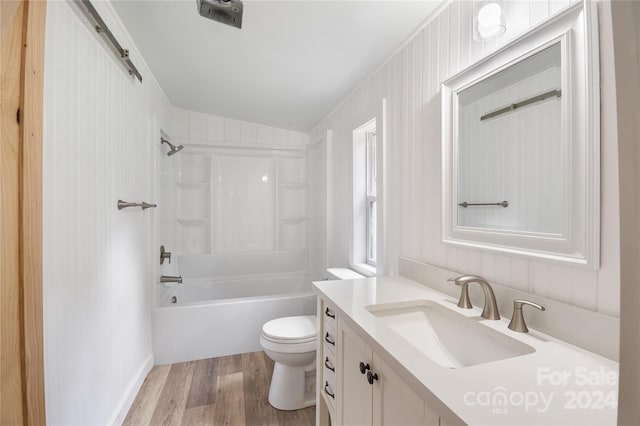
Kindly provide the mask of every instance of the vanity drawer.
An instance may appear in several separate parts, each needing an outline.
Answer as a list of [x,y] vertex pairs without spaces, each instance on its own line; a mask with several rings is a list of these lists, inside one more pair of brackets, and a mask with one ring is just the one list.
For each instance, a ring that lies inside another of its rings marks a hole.
[[337,336],[337,317],[335,313],[335,310],[323,303],[322,320],[322,333],[321,337],[323,345],[323,357],[327,354],[331,354],[333,360],[335,359]]
[[336,412],[336,401],[338,397],[337,392],[335,369],[335,363],[332,356],[329,352],[325,351],[321,361],[322,371],[319,391],[326,404],[325,404],[331,419],[335,419]]
[[335,378],[330,377],[326,375],[323,379],[321,393],[327,403],[330,412],[332,417],[334,417],[336,401],[337,396],[335,390],[336,389],[335,382]]
[[330,329],[335,331],[337,328],[336,323],[337,325],[337,320],[335,310],[325,305],[322,316],[323,320],[323,329]]
[[325,352],[323,358],[324,356],[323,365],[323,378],[328,379],[335,383],[335,358],[332,353]]
[[325,330],[322,336],[323,342],[323,346],[324,350],[323,353],[325,356],[330,353],[335,359],[336,352],[337,334],[335,330]]

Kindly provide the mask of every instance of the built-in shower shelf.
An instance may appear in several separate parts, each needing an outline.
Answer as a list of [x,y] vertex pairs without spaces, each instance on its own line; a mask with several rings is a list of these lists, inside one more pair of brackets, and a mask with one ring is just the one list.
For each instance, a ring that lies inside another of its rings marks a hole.
[[289,182],[285,183],[280,183],[279,186],[281,187],[295,189],[302,189],[307,185],[303,182]]
[[177,221],[182,224],[185,225],[189,225],[193,226],[196,225],[207,224],[210,222],[210,218],[178,218]]
[[177,185],[181,188],[193,189],[194,188],[203,188],[208,187],[210,186],[210,182],[177,182]]
[[305,220],[307,218],[304,216],[292,216],[290,217],[280,217],[281,222],[282,221],[291,222],[297,222]]

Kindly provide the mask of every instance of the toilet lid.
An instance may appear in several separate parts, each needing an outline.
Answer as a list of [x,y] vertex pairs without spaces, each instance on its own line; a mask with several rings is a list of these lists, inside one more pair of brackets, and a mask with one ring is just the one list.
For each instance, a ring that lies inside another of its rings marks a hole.
[[278,340],[293,341],[307,340],[315,338],[317,332],[316,329],[316,316],[297,316],[280,318],[269,321],[262,326],[263,334],[269,338]]

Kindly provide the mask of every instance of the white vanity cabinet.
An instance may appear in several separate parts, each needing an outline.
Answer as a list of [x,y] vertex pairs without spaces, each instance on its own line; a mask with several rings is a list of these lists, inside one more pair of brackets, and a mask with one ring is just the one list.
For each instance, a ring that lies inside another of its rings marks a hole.
[[337,310],[320,297],[318,302],[319,322],[319,339],[317,363],[318,391],[319,397],[316,417],[318,426],[337,425],[391,425],[395,426],[410,425],[439,425],[438,415],[426,405],[424,401],[377,355],[360,335],[346,324],[337,314]]
[[[537,331],[528,335],[509,330],[506,320],[488,321],[481,319],[480,309],[465,312],[456,307],[456,299],[401,277],[378,277],[374,278],[314,283],[319,302],[318,320],[319,328],[317,372],[319,385],[316,413],[318,426],[419,425],[456,426],[466,424],[616,424],[616,406],[588,409],[567,409],[567,396],[596,391],[616,396],[618,367],[615,362],[573,346]],[[430,320],[439,321],[444,333],[438,335],[452,344],[444,347],[445,342],[419,340],[436,331],[422,328],[427,327],[422,314],[413,316],[415,306],[425,307]],[[461,364],[456,369],[436,361],[445,355],[435,350],[441,347],[443,351],[453,349]],[[512,399],[511,395],[534,395],[548,398],[544,404],[526,406],[523,399]],[[562,372],[567,381],[560,389],[557,382],[545,379],[545,372]],[[507,358],[483,362],[480,357],[490,352],[498,355],[507,354]],[[590,377],[602,377],[593,380],[585,391],[585,370]],[[394,311],[401,312],[401,321],[391,315],[378,315]],[[457,336],[463,332],[455,323],[476,334]],[[525,353],[508,351],[515,348],[528,349]],[[475,365],[461,363],[476,360]]]
[[341,397],[338,403],[339,410],[338,421],[345,425],[418,425],[439,426],[439,417],[425,403],[370,347],[357,333],[341,321],[338,328],[338,337],[340,353],[338,359],[338,391]]

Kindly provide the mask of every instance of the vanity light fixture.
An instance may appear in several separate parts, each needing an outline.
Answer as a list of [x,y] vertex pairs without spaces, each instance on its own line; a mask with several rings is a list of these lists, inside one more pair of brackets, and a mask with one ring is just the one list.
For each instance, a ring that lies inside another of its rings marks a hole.
[[478,41],[487,41],[496,39],[506,32],[506,22],[504,10],[504,0],[475,0],[473,4],[473,14],[474,18],[473,23],[473,29],[474,39]]

